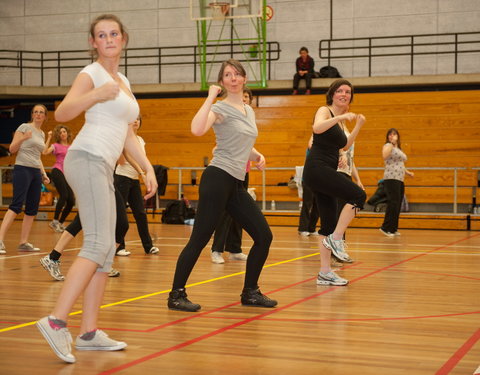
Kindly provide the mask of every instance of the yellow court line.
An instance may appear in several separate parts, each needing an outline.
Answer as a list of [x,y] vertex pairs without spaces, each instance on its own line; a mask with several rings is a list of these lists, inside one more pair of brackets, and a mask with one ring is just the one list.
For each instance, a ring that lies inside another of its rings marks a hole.
[[[165,290],[127,299],[109,304],[103,305],[99,308],[106,308],[127,303],[167,293],[171,291],[171,289],[167,289],[169,290]],[[224,279],[244,274],[245,270],[241,272],[239,272],[223,276],[202,281],[186,285],[186,288],[200,285]],[[319,255],[318,252],[278,262],[264,266],[263,268],[267,268],[303,259],[314,256]],[[1,333],[21,328],[33,325],[37,322],[35,321],[0,329],[0,333]],[[68,314],[71,316],[81,314],[82,310]]]

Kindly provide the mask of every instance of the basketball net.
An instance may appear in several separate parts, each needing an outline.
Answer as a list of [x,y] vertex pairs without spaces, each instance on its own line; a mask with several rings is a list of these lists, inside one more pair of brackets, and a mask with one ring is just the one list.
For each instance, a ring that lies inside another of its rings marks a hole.
[[230,4],[225,2],[213,2],[208,4],[211,10],[212,18],[215,20],[223,20],[228,14],[230,8]]

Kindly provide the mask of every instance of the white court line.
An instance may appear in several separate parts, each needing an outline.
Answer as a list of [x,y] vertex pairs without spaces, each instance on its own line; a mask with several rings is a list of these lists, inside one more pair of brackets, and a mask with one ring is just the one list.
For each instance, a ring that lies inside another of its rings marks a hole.
[[[368,253],[391,254],[405,253],[412,254],[421,254],[425,252],[406,250],[406,248],[423,247],[434,248],[445,246],[445,243],[428,245],[424,244],[400,244],[384,242],[380,243],[376,242],[350,242],[348,250],[357,253]],[[480,246],[468,245],[464,246],[456,244],[448,247],[435,253],[437,255],[451,255],[453,254],[461,256],[480,256],[480,251],[478,254],[474,253],[464,253],[448,251],[455,248],[460,248],[468,250],[480,250]],[[184,246],[184,244],[172,243],[165,243],[161,240],[180,240],[187,241],[189,238],[181,237],[155,237],[156,245],[162,247],[173,247]],[[275,250],[310,250],[314,251],[317,247],[315,241],[309,242],[305,241],[306,247],[287,247],[271,246],[270,249]],[[50,251],[47,252],[30,252],[25,254],[8,256],[8,255],[0,257],[0,261],[3,260],[50,254]],[[377,250],[365,250],[354,248],[357,246],[389,246],[391,249]],[[298,244],[298,240],[274,240],[274,243],[287,243]],[[126,244],[130,244],[141,243],[140,239],[136,240],[126,241]],[[80,250],[80,247],[64,249],[65,252]],[[250,239],[245,239],[243,243],[251,244],[254,242]],[[397,249],[391,250],[392,245]],[[212,242],[210,240],[206,247]]]

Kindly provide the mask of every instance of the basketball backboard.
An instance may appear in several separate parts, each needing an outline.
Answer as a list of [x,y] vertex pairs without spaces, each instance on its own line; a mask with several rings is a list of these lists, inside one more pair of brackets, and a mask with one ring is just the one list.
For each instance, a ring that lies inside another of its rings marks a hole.
[[190,0],[190,14],[191,20],[197,21],[214,20],[234,19],[243,18],[255,18],[263,16],[262,0]]

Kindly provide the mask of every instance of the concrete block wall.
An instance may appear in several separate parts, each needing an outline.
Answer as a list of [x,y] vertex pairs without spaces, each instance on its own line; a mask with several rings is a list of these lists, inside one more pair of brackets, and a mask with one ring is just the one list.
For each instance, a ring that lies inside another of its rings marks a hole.
[[[330,35],[330,0],[269,0],[268,4],[274,9],[274,16],[267,24],[268,41],[279,41],[282,50],[280,61],[273,63],[272,80],[292,79],[294,64],[300,46],[308,47],[318,69],[327,63],[320,60],[318,51],[319,41],[323,39],[439,33],[479,31],[480,0],[333,0],[333,27]],[[197,43],[196,24],[189,17],[189,1],[166,0],[0,0],[0,49],[47,51],[88,49],[88,28],[91,20],[101,13],[114,13],[120,17],[129,31],[130,37],[129,47],[155,47],[193,45]],[[416,74],[453,74],[453,57],[448,55],[416,57],[414,70]],[[372,76],[410,75],[409,58],[405,57],[379,59],[372,65]],[[342,60],[332,61],[344,77],[362,77],[368,75],[368,64],[366,59]],[[167,67],[162,73],[162,83],[192,82],[192,68]],[[128,74],[132,83],[158,83],[158,68],[133,68]],[[459,73],[480,73],[480,54],[463,56],[459,68]],[[18,74],[0,67],[0,85],[18,85]],[[39,85],[39,73],[35,72],[25,72],[24,85]],[[77,70],[72,72],[66,71],[62,73],[62,85],[69,85]],[[50,72],[45,75],[45,85],[56,85],[56,73]]]

